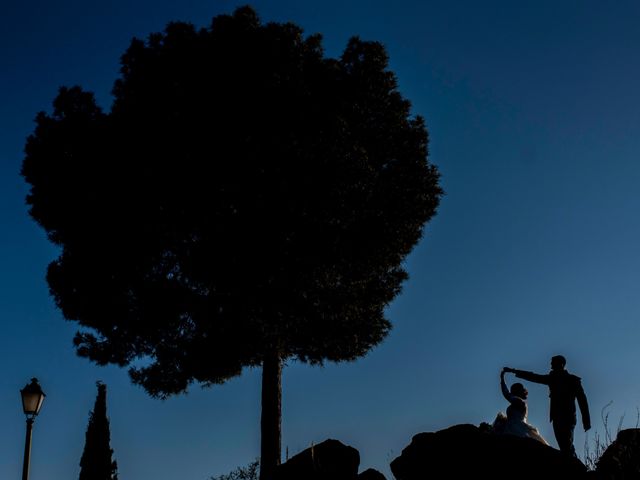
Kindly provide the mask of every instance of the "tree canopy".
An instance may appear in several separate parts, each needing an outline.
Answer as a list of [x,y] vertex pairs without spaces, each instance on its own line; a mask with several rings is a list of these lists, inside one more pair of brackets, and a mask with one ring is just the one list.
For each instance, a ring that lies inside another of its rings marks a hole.
[[131,378],[153,395],[162,397],[182,392],[192,383],[217,384],[241,373],[243,367],[262,365],[267,355],[316,364],[357,359],[386,337],[391,327],[384,311],[408,277],[401,263],[422,236],[424,224],[434,215],[441,196],[438,170],[427,160],[427,132],[423,118],[411,115],[409,102],[400,94],[383,45],[353,37],[339,58],[326,58],[319,35],[306,36],[292,23],[263,23],[249,6],[228,15],[216,16],[207,29],[176,21],[144,41],[135,38],[121,60],[121,74],[113,89],[113,104],[107,113],[96,104],[93,94],[79,87],[61,88],[51,114],[39,113],[35,133],[28,138],[22,173],[32,188],[27,198],[31,214],[62,252],[49,266],[47,277],[52,295],[65,318],[82,326],[74,340],[78,354],[101,364],[129,365]]

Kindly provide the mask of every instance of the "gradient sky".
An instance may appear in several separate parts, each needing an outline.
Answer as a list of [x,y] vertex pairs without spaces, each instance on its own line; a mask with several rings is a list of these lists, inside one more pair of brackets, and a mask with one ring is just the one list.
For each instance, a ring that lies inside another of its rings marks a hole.
[[[440,167],[446,196],[420,243],[406,262],[410,278],[388,312],[395,328],[383,344],[355,363],[313,368],[298,364],[287,365],[283,378],[283,449],[292,455],[327,438],[336,438],[360,450],[362,470],[374,466],[391,478],[388,465],[418,432],[436,430],[458,423],[490,421],[507,406],[499,391],[498,374],[503,364],[546,373],[552,354],[564,353],[569,370],[581,376],[592,408],[594,430],[603,431],[599,411],[609,402],[613,430],[623,414],[625,426],[635,426],[640,399],[640,191],[640,28],[640,3],[633,1],[502,1],[262,0],[252,3],[264,21],[294,21],[310,33],[322,32],[328,56],[338,56],[351,35],[385,43],[402,93],[413,102],[413,112],[425,116],[431,136],[431,161]],[[20,478],[25,427],[18,391],[35,375],[48,395],[35,425],[31,479],[77,478],[88,415],[95,399],[95,380],[107,382],[113,447],[121,479],[204,480],[250,462],[259,455],[259,370],[250,370],[225,385],[162,401],[148,398],[141,388],[131,385],[125,370],[99,367],[75,356],[71,341],[77,325],[64,321],[50,299],[44,277],[47,264],[58,255],[39,227],[28,217],[24,199],[28,188],[19,175],[24,143],[38,111],[49,110],[59,86],[79,84],[95,93],[102,106],[108,108],[119,59],[133,36],[143,38],[175,19],[201,25],[245,2],[215,0],[1,1],[0,20],[0,394],[0,478]],[[530,384],[529,420],[555,445],[548,417],[547,387]],[[578,429],[575,445],[581,454],[586,436]]]

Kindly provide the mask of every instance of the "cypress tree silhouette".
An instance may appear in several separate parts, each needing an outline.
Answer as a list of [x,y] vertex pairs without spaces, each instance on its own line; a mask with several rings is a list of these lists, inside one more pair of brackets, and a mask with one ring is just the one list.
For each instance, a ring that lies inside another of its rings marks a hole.
[[422,236],[424,224],[434,215],[441,196],[438,170],[427,160],[427,132],[423,118],[410,114],[410,103],[400,95],[383,45],[351,38],[340,58],[325,58],[319,34],[306,37],[295,24],[261,23],[253,9],[243,6],[230,15],[215,16],[210,27],[197,30],[191,24],[173,23],[144,41],[134,39],[122,58],[121,76],[115,83],[112,109],[106,114],[96,105],[93,95],[79,87],[61,88],[52,115],[39,113],[35,133],[28,139],[22,173],[32,187],[27,199],[32,217],[47,231],[50,240],[61,247],[61,256],[49,266],[47,278],[51,292],[64,317],[85,327],[74,337],[77,353],[100,364],[143,365],[129,369],[132,380],[153,396],[164,397],[185,391],[194,382],[207,386],[223,383],[247,367],[262,366],[261,478],[266,478],[281,458],[281,370],[287,358],[313,364],[356,360],[384,339],[392,326],[383,313],[407,277],[402,262]]
[[97,387],[98,391],[93,411],[91,412],[87,429],[84,449],[80,463],[81,470],[80,471],[79,480],[117,480],[117,462],[112,460],[113,452],[110,446],[110,429],[109,420],[107,416],[106,393],[106,385],[97,381]]

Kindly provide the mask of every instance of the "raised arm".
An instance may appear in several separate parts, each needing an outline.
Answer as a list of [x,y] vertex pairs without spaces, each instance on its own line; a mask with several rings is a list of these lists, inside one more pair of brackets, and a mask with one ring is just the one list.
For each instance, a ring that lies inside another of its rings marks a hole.
[[501,390],[504,397],[507,401],[511,402],[512,400],[512,396],[509,390],[506,385],[504,378],[505,374],[506,373],[504,369],[501,372],[500,378],[501,384]]
[[532,372],[515,369],[508,367],[504,369],[508,372],[512,372],[519,378],[536,383],[548,385],[549,383],[549,376],[545,375],[537,374]]

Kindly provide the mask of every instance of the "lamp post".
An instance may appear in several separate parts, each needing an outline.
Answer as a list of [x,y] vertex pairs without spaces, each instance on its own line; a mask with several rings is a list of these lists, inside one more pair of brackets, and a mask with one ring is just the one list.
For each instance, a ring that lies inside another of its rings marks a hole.
[[37,416],[44,400],[45,396],[36,378],[32,378],[30,384],[28,384],[20,391],[22,399],[23,410],[27,418],[26,423],[26,433],[24,457],[22,480],[28,480],[29,473],[30,457],[32,430],[35,417]]

